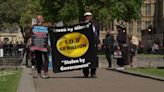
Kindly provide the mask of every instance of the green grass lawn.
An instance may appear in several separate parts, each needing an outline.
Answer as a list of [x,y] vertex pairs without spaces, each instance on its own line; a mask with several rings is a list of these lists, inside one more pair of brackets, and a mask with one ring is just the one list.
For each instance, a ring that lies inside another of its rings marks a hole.
[[[163,58],[164,56],[164,55],[154,54],[137,54],[137,58],[138,57],[150,58],[154,57],[155,58]],[[106,57],[105,54],[100,54],[97,56],[102,57]]]
[[132,71],[146,74],[153,75],[161,77],[164,77],[164,69],[150,68],[134,68],[129,70]]
[[164,55],[154,54],[137,54],[138,57],[148,57],[146,58],[153,57],[163,57]]
[[17,90],[18,85],[21,74],[21,70],[4,70],[0,71],[0,92],[16,92]]

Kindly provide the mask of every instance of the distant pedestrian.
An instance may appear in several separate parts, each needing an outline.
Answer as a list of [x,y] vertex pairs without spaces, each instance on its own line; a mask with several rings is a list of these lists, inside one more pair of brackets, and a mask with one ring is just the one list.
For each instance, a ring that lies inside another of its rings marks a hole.
[[10,41],[9,46],[8,50],[9,48],[9,56],[13,56],[14,51],[13,48],[13,43],[14,42]]
[[108,67],[111,68],[112,66],[112,57],[111,57],[113,53],[113,45],[115,41],[114,42],[114,37],[112,33],[111,35],[111,31],[107,31],[107,32],[104,43],[105,49],[106,59],[107,57],[108,63]]
[[159,45],[158,44],[154,42],[152,48],[152,53],[155,54],[159,52]]
[[139,43],[138,39],[136,39],[138,38],[131,34],[128,35],[129,47],[129,62],[131,67],[133,67],[133,60],[135,55],[136,55]]
[[129,56],[127,41],[126,28],[120,25],[118,25],[117,28],[118,33],[117,36],[116,40],[118,44],[117,47],[117,49],[120,49],[122,54],[122,58],[117,58],[117,65],[120,66],[116,69],[124,69],[124,66],[129,64],[128,59],[128,54]]
[[0,57],[3,57],[4,56],[3,49],[3,44],[4,46],[3,40],[2,42],[0,38]]

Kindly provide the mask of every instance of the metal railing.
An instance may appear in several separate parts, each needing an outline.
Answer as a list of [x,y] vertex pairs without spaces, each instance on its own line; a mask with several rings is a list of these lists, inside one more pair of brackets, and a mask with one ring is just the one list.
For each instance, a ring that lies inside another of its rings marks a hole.
[[0,48],[0,66],[17,66],[21,64],[24,51],[24,48],[12,47],[2,47],[4,48]]

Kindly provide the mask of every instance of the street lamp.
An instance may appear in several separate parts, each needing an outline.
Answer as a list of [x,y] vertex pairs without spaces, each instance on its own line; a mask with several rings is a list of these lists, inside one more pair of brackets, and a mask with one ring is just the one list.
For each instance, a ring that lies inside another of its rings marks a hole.
[[149,27],[148,25],[148,32],[151,36],[151,39],[155,40],[155,31],[152,26],[151,24]]
[[152,31],[149,27],[148,31],[151,32]]
[[148,28],[148,32],[151,33],[152,33],[153,29],[152,31],[152,25],[149,25]]

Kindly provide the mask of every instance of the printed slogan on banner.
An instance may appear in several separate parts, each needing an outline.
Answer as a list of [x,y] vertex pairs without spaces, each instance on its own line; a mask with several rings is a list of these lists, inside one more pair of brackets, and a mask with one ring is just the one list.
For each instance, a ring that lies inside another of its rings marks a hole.
[[30,49],[32,51],[36,50],[43,51],[47,51],[48,39],[48,28],[44,26],[33,26],[32,33],[33,31],[32,38],[32,45]]
[[50,36],[52,55],[53,67],[53,71],[55,72],[59,72],[70,71],[84,68],[89,67],[97,67],[95,59],[96,57],[96,50],[93,36],[92,25],[91,23],[82,23],[84,24],[80,24],[72,26],[58,27],[54,27],[50,28],[49,33],[50,31]]

